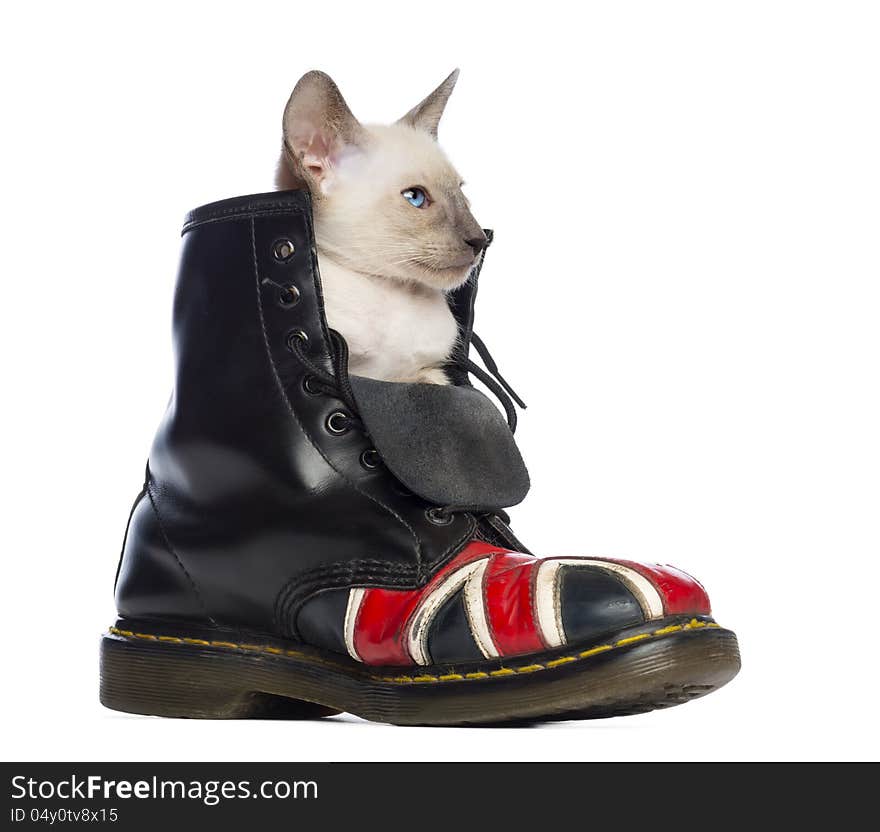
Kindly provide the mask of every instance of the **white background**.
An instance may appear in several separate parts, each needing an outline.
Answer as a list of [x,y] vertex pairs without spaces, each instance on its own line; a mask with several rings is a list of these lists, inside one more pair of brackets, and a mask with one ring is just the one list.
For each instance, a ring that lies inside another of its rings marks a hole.
[[[876,4],[851,2],[389,3],[20,3],[5,7],[2,29],[2,284],[3,754],[7,759],[500,760],[877,758],[878,605],[880,200],[880,23]],[[534,480],[531,496],[514,514],[514,527],[533,549],[552,554],[596,553],[672,562],[700,577],[712,594],[717,618],[740,634],[744,670],[726,689],[681,708],[636,717],[523,729],[403,729],[342,718],[309,723],[167,721],[108,713],[97,704],[97,637],[113,621],[112,584],[124,526],[171,383],[170,310],[182,215],[201,202],[271,189],[283,105],[298,76],[314,67],[331,73],[361,120],[393,121],[457,66],[463,71],[441,127],[441,141],[466,178],[477,218],[498,234],[483,273],[478,329],[530,405],[518,434]]]

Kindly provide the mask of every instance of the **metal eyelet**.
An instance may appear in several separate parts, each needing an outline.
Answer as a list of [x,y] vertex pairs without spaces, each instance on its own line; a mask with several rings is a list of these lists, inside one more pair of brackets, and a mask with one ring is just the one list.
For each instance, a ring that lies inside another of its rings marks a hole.
[[282,238],[274,242],[272,248],[273,257],[279,262],[284,263],[289,262],[295,252],[295,245],[290,239]]
[[297,304],[300,299],[300,292],[296,286],[292,285],[288,285],[281,290],[278,297],[278,304],[283,307],[288,308]]
[[321,395],[322,391],[312,386],[312,385],[315,380],[313,376],[308,376],[308,375],[303,378],[302,386],[305,392],[310,395],[315,396]]
[[286,339],[286,347],[292,352],[296,352],[299,348],[307,346],[309,339],[307,333],[299,329],[291,330]]
[[325,424],[327,431],[334,435],[343,435],[349,431],[349,427],[346,425],[339,425],[340,420],[346,420],[350,417],[344,411],[335,411],[328,416]]
[[373,470],[379,467],[381,463],[381,457],[374,447],[366,450],[361,454],[360,459],[361,465],[366,469]]
[[435,507],[429,509],[425,512],[427,519],[433,524],[439,526],[443,526],[451,524],[453,521],[453,516],[450,514],[445,514],[441,513],[441,509]]

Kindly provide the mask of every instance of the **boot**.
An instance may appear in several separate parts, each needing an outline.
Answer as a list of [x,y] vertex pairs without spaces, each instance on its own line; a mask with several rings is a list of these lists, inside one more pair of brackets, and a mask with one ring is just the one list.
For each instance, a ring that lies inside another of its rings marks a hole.
[[[536,558],[515,538],[504,510],[524,499],[530,481],[513,439],[516,398],[473,330],[476,277],[448,297],[462,335],[449,369],[454,385],[400,384],[348,377],[346,344],[324,319],[309,198],[306,192],[292,191],[230,199],[194,210],[186,219],[174,308],[176,386],[148,458],[145,482],[129,518],[115,585],[118,619],[101,640],[101,702],[112,710],[177,717],[314,717],[346,711],[370,720],[403,724],[469,724],[602,717],[668,707],[708,693],[729,681],[740,667],[736,636],[713,621],[707,596],[699,582],[672,567],[598,558]],[[478,376],[501,401],[506,416],[469,382]],[[471,345],[483,358],[486,371],[469,358]]]

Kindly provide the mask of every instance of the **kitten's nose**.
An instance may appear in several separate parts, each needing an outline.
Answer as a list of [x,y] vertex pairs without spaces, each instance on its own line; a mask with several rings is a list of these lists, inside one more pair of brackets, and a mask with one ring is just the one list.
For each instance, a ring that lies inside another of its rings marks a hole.
[[481,232],[480,236],[469,238],[465,240],[466,244],[473,250],[475,255],[477,255],[487,247],[488,241],[485,234]]

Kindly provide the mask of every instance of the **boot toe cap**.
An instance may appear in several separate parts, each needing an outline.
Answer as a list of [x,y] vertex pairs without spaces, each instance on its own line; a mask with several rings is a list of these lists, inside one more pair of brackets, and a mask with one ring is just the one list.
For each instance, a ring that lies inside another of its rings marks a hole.
[[372,665],[421,665],[466,662],[537,654],[569,645],[588,644],[633,627],[675,617],[711,615],[707,592],[694,578],[672,567],[614,559],[579,557],[538,559],[531,555],[500,549],[479,541],[472,541],[424,586],[416,589],[360,588],[326,590],[303,606],[299,620],[300,633],[313,645],[339,652],[346,650],[353,659]]

